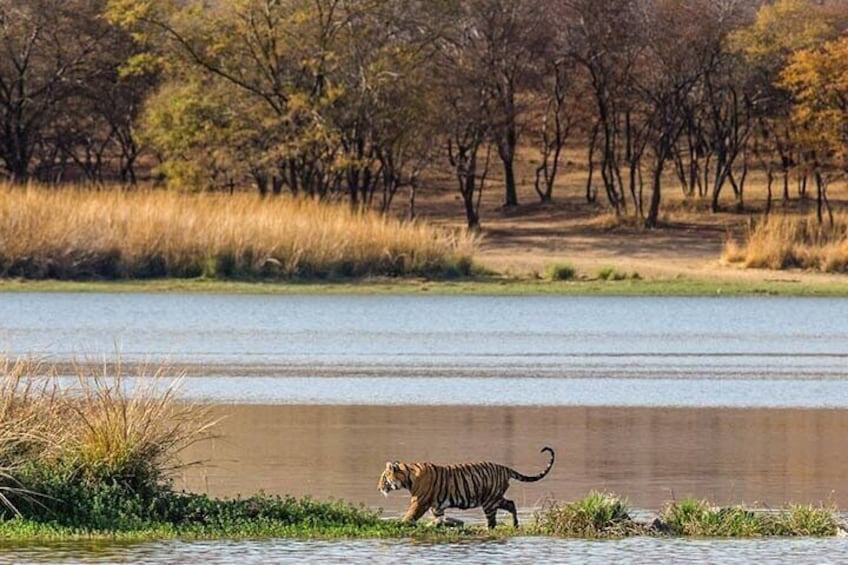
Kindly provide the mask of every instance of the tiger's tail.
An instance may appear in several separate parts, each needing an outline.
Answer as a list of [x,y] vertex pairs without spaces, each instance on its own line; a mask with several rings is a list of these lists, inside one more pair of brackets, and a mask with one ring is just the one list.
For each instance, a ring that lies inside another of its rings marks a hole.
[[545,469],[537,475],[529,476],[524,475],[510,468],[509,473],[510,478],[518,480],[522,482],[535,482],[540,480],[548,474],[555,462],[555,453],[553,449],[546,446],[540,451],[541,453],[548,452],[550,455],[550,461]]

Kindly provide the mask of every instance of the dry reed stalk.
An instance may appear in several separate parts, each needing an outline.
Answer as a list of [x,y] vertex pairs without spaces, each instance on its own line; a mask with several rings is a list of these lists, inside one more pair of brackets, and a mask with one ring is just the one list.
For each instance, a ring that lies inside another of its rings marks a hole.
[[352,213],[347,206],[283,197],[264,200],[249,194],[184,194],[165,191],[127,191],[116,188],[96,192],[82,189],[49,190],[35,185],[25,189],[6,185],[0,188],[0,275],[64,278],[94,277],[197,276],[205,274],[286,277],[302,275],[421,273],[469,260],[476,243],[473,236],[442,231],[421,223],[400,221],[368,212]]
[[25,489],[18,474],[24,465],[42,473],[74,476],[85,481],[118,481],[133,489],[153,486],[177,465],[176,457],[181,450],[198,441],[211,436],[211,428],[216,423],[209,418],[209,407],[191,405],[178,400],[181,376],[173,376],[167,365],[153,368],[142,366],[133,377],[125,378],[121,364],[90,367],[74,363],[76,387],[60,386],[59,372],[55,367],[24,359],[13,361],[4,358],[0,363],[0,504],[17,513],[11,496],[24,497],[39,503],[38,494]]
[[22,487],[16,474],[24,464],[41,457],[57,439],[58,430],[56,418],[57,390],[52,381],[52,372],[41,364],[29,359],[19,359],[14,361],[4,357],[0,362],[0,506],[4,506],[16,514],[20,514],[9,496],[13,494],[28,497],[35,494]]
[[757,223],[746,231],[744,244],[740,245],[730,240],[725,246],[724,257],[727,261],[741,263],[745,267],[756,268],[781,269],[795,267],[820,270],[826,272],[846,272],[848,268],[848,213],[839,213],[834,215],[834,221],[820,224],[814,216],[795,216],[773,215]]
[[76,365],[77,387],[65,394],[64,404],[74,416],[60,445],[61,457],[72,462],[95,480],[103,476],[130,482],[157,480],[165,473],[177,467],[176,456],[180,451],[198,441],[209,437],[215,422],[209,419],[209,408],[181,402],[178,397],[183,376],[173,377],[165,365],[153,369],[142,365],[135,375],[127,378],[119,361],[117,365],[92,368]]

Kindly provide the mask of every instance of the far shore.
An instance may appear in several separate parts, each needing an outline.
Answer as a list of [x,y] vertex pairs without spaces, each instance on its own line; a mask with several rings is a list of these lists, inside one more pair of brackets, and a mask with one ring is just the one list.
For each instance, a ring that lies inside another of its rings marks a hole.
[[524,296],[542,295],[589,296],[801,296],[848,297],[848,280],[843,276],[764,271],[755,278],[749,269],[740,276],[678,275],[669,277],[661,276],[643,278],[630,275],[624,280],[606,280],[578,272],[573,280],[553,281],[527,276],[491,276],[450,280],[428,280],[413,278],[380,278],[353,280],[266,282],[233,281],[210,279],[169,279],[98,281],[23,280],[15,279],[0,280],[0,292],[135,293],[199,293],[289,295],[441,295]]

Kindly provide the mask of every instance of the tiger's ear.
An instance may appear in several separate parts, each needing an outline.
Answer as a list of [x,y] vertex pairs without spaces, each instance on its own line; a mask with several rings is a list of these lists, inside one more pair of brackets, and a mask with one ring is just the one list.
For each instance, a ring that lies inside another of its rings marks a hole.
[[398,462],[387,462],[386,465],[386,470],[395,472],[399,470],[399,466]]

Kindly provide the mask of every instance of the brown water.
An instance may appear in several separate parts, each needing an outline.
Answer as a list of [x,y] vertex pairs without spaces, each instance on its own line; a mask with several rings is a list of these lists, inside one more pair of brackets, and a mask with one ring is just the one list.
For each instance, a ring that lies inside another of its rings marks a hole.
[[[217,407],[215,413],[224,417],[219,426],[219,438],[186,452],[187,460],[206,459],[205,465],[187,470],[178,477],[177,485],[214,495],[232,496],[258,491],[343,499],[385,509],[388,516],[403,512],[408,501],[404,492],[384,498],[375,487],[386,460],[450,462],[485,459],[504,463],[528,474],[540,471],[548,460],[538,450],[546,444],[556,448],[558,459],[548,478],[533,484],[514,482],[509,493],[525,514],[548,495],[565,501],[583,497],[590,489],[605,489],[627,497],[636,508],[656,510],[666,501],[687,496],[704,497],[721,504],[741,503],[777,506],[787,502],[803,503],[829,501],[848,507],[848,410],[697,409],[522,407],[238,406]],[[458,514],[467,519],[480,519],[479,510]]]

